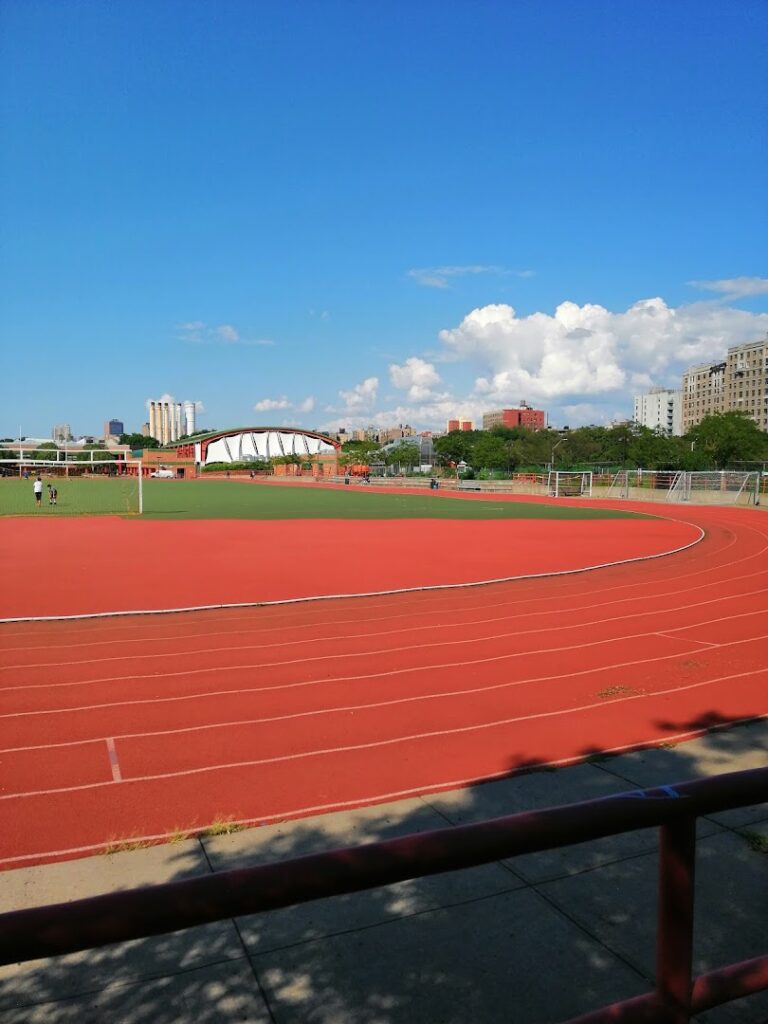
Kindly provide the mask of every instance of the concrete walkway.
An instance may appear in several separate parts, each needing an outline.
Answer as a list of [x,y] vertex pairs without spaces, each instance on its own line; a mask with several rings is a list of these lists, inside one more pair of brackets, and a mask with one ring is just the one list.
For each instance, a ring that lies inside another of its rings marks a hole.
[[[647,991],[653,984],[657,834],[648,830],[400,885],[67,957],[0,969],[0,1024],[138,1024],[217,1024],[221,1022],[349,1024],[470,1024],[476,1022],[535,1024],[560,1021],[600,1005]],[[674,747],[601,759],[557,771],[534,773],[465,790],[214,837],[0,874],[0,909],[9,910],[175,879],[578,800],[768,764],[768,721],[762,720]],[[768,840],[768,804],[702,818],[699,826],[695,968],[698,972],[767,952],[768,945],[768,853],[760,851],[758,837]],[[764,1024],[768,1019],[768,992],[703,1014],[705,1024]]]

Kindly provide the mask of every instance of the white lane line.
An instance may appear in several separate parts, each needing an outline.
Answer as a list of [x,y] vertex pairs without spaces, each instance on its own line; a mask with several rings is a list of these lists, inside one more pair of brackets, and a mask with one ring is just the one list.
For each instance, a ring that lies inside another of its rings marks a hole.
[[[207,774],[223,770],[258,767],[314,758],[393,746],[401,744],[487,730],[539,719],[547,719],[582,713],[600,708],[604,709],[618,702],[601,700],[592,703],[570,708],[510,717],[446,729],[409,734],[364,743],[316,749],[266,758],[209,765],[177,771],[138,776],[123,780],[125,785]],[[768,673],[768,668],[761,668],[643,694],[625,695],[620,701],[650,700],[726,681]],[[0,795],[0,801],[13,800],[98,789],[111,784],[102,782]]]
[[114,782],[122,782],[122,777],[118,757],[113,737],[107,737],[106,743],[110,765]]
[[[574,652],[636,640],[658,639],[655,630],[644,633],[632,634],[559,647],[509,652],[481,658],[399,667],[378,672],[343,676],[325,676],[285,683],[227,690],[218,690],[172,696],[110,701],[96,704],[46,708],[0,714],[0,720],[33,717],[50,714],[64,714],[115,707],[170,703],[205,696],[217,697],[223,694],[242,693],[265,693],[311,686],[316,687],[331,683],[358,682],[422,672],[463,669],[525,657],[545,656],[567,652]],[[157,682],[168,679],[198,675],[227,673],[234,674],[272,666],[257,663],[206,668],[183,671],[119,677],[87,681],[92,682],[113,682],[148,679]],[[46,687],[31,686],[14,689],[37,689]],[[679,643],[686,643],[685,638],[679,638]],[[599,671],[599,665],[591,669]]]
[[[168,729],[118,734],[114,738],[119,740],[138,739],[202,732],[215,729],[264,724],[341,713],[345,713],[417,703],[421,701],[448,699],[510,689],[525,685],[567,681],[581,677],[627,668],[640,666],[701,653],[699,648],[656,657],[607,665],[556,675],[533,677],[463,689],[440,691],[360,704],[329,707],[250,719],[241,719]],[[0,754],[8,754],[34,750],[79,746],[102,741],[105,737],[93,737],[85,739],[1,749]],[[749,638],[711,646],[718,650],[750,643],[768,638],[764,637]],[[186,700],[201,697],[238,694],[250,692],[238,690],[171,698],[167,700]],[[646,696],[654,695],[652,690]]]
[[[407,651],[456,644],[468,644],[548,632],[561,632],[653,616],[666,616],[714,604],[722,605],[727,601],[736,601],[768,593],[768,587],[752,591],[716,597],[694,603],[679,604],[666,607],[660,605],[648,610],[639,610],[625,614],[527,629],[446,641],[341,653],[336,651],[305,658],[263,663],[264,668],[307,663],[323,660],[357,657]],[[219,647],[119,655],[111,657],[6,666],[0,666],[0,672],[54,667],[59,668],[83,665],[130,661],[194,658],[204,655],[275,648],[294,648],[302,645],[372,639],[387,636],[396,636],[411,632],[422,632],[427,628],[431,631],[462,627],[469,629],[497,622],[508,622],[510,617],[505,615],[470,622],[433,624],[427,627],[423,625],[356,635],[321,637],[274,642],[223,646]],[[0,687],[0,691],[84,685],[97,681],[75,680]],[[515,616],[516,620],[546,613],[542,612],[531,612]],[[587,612],[591,608],[579,606],[578,613]],[[682,626],[676,628],[683,629],[695,627]]]
[[[531,633],[548,632],[556,628],[548,626],[546,630],[528,630],[521,634],[499,634],[477,639],[444,641],[349,654],[340,654],[277,662],[219,665],[173,672],[159,672],[71,681],[53,686],[49,684],[23,684],[2,688],[2,692],[37,690],[42,689],[57,692],[59,688],[141,680],[159,681],[175,678],[209,674],[232,673],[288,667],[320,661],[388,655],[401,652],[486,643],[491,640],[514,638]],[[259,688],[244,688],[243,693],[261,689],[265,691],[362,679],[372,679],[417,671],[467,667],[517,658],[584,650],[614,643],[659,637],[657,630],[605,638],[578,644],[509,652],[483,658],[428,665],[406,666],[382,672],[349,676],[328,677]],[[51,713],[61,713],[130,704],[143,704],[185,698],[156,698],[151,700],[119,701],[65,708],[53,708],[0,714],[0,719],[22,717]],[[671,631],[682,631],[764,614],[762,610],[754,609],[749,611],[690,624]],[[680,637],[675,639],[685,643],[685,637]]]

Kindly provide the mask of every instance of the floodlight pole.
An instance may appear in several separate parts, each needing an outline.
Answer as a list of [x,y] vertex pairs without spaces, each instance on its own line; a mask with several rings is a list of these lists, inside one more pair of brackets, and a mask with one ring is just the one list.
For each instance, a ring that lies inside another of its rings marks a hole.
[[550,467],[550,471],[554,471],[555,459],[555,452],[558,447],[564,442],[568,441],[568,437],[561,437],[554,445],[551,450]]

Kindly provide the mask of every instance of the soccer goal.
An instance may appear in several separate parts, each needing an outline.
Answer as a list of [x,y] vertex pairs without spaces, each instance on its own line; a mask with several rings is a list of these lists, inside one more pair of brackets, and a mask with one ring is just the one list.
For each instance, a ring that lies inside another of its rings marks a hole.
[[554,497],[569,496],[590,497],[592,493],[592,472],[568,471],[549,471],[547,489],[549,495]]
[[703,504],[738,505],[759,504],[759,492],[760,474],[756,472],[730,471],[690,472],[681,471],[677,473],[669,489],[666,500],[670,502],[687,502]]
[[[130,515],[143,513],[142,460],[61,461],[28,459],[0,460],[0,515]],[[40,500],[36,500],[35,483],[39,479],[42,484]]]

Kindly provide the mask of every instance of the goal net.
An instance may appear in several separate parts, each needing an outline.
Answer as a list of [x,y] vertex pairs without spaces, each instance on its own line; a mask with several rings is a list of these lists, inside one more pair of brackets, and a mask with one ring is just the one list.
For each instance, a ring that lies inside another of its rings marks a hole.
[[667,502],[686,502],[706,504],[739,505],[755,504],[759,490],[759,473],[755,472],[729,471],[691,472],[682,471],[676,474],[667,494]]
[[[58,461],[26,459],[7,460],[0,460],[0,515],[118,515],[141,514],[143,507],[142,460]],[[42,485],[39,503],[36,497],[35,483],[39,480]]]
[[588,497],[592,495],[592,472],[562,471],[550,471],[548,477],[548,494],[555,497],[570,496]]

